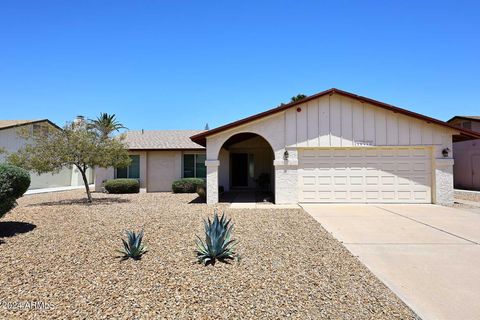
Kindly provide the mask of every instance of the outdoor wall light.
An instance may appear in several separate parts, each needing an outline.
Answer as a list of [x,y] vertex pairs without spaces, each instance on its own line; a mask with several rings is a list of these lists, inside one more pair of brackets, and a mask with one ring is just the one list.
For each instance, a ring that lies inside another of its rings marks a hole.
[[289,157],[289,154],[287,150],[284,152],[284,153],[283,157],[285,161],[287,161]]
[[448,157],[449,155],[450,149],[448,148],[446,148],[442,150],[442,153],[443,157]]

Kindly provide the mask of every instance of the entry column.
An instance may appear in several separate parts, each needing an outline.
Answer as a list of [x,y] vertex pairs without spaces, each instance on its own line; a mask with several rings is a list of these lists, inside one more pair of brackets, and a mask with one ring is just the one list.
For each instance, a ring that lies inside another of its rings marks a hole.
[[205,164],[207,171],[207,204],[217,204],[219,200],[218,189],[218,169],[220,164],[219,160],[205,160]]
[[296,152],[291,152],[295,157],[295,158],[286,160],[274,160],[275,176],[275,204],[296,204],[298,201],[298,161],[296,157]]
[[434,179],[435,183],[434,203],[444,205],[452,205],[454,202],[454,191],[453,170],[454,158],[436,158],[434,163],[435,165],[434,171],[435,175]]

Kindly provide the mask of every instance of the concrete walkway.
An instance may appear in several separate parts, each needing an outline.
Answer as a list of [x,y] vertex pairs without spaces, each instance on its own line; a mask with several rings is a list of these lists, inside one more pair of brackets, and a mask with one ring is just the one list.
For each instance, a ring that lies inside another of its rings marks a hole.
[[300,206],[296,204],[282,205],[278,205],[268,201],[260,201],[262,198],[262,194],[258,195],[252,190],[238,190],[236,191],[231,191],[224,194],[220,200],[221,203],[230,203],[230,208],[237,209],[300,209]]
[[[25,195],[29,195],[45,193],[56,192],[66,191],[79,189],[83,189],[86,187],[82,185],[80,186],[72,186],[60,187],[44,188],[28,190],[25,194]],[[93,191],[94,189],[94,184],[90,185],[90,190]]]
[[302,205],[322,226],[345,245],[347,249],[363,263],[423,319],[480,319],[480,215],[469,211],[433,205]]

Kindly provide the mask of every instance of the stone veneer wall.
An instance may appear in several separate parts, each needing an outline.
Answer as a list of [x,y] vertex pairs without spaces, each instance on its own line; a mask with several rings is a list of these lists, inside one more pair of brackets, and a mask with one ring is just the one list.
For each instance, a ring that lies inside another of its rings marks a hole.
[[454,200],[453,175],[453,159],[445,158],[447,159],[435,159],[435,176],[434,180],[435,182],[433,188],[435,188],[435,197],[433,202],[437,204],[445,205],[449,205],[453,204]]

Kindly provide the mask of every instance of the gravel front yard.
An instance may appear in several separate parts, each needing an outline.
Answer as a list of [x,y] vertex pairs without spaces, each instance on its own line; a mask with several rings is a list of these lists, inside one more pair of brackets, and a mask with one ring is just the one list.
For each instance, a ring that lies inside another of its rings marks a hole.
[[[212,209],[203,204],[190,203],[196,196],[162,193],[114,196],[94,193],[95,201],[93,205],[84,205],[82,191],[26,196],[19,201],[20,206],[0,220],[0,271],[0,318],[159,318],[179,319],[184,318],[240,318],[265,319],[290,317],[300,319],[412,319],[414,315],[404,304],[307,214],[300,210],[251,210],[225,209],[235,223],[234,237],[239,240],[240,262],[205,267],[196,263],[193,251],[195,234],[202,235],[202,218],[212,214]],[[124,229],[145,229],[145,241],[150,250],[141,261],[120,261],[115,250],[120,248]],[[51,304],[49,309],[35,309],[33,304],[22,309],[20,303],[33,302]]]

